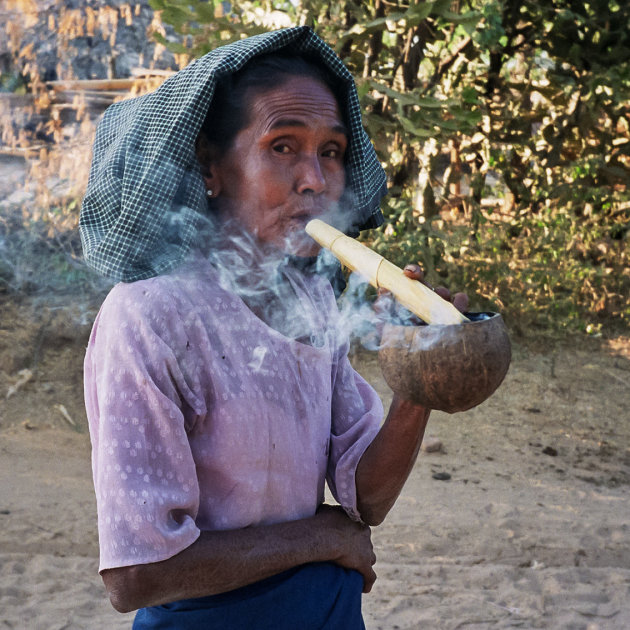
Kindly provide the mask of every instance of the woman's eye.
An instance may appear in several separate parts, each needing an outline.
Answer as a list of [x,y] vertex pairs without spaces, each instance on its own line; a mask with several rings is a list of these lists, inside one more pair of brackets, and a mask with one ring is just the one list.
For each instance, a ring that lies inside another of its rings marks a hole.
[[329,148],[331,149],[327,149],[322,153],[323,157],[335,159],[339,158],[341,154],[341,150],[338,148]]
[[273,146],[273,151],[282,154],[286,154],[290,152],[290,147],[286,144],[277,144]]

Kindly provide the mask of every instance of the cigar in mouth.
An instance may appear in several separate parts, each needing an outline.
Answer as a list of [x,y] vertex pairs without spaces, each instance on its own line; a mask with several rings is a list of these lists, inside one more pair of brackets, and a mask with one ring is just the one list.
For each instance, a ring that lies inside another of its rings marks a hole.
[[403,270],[369,248],[319,219],[313,219],[306,224],[305,230],[317,243],[331,252],[343,265],[365,277],[372,287],[389,290],[400,303],[427,323],[443,325],[461,324],[470,320],[449,302],[443,299],[427,286],[406,276]]

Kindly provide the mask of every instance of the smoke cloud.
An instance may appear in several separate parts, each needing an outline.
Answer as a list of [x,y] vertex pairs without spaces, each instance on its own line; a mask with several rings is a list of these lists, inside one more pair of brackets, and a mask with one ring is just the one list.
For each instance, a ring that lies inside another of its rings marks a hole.
[[[209,218],[203,240],[203,254],[217,271],[217,280],[222,286],[238,295],[257,316],[270,326],[287,337],[316,346],[322,346],[321,333],[334,323],[334,330],[328,331],[338,339],[348,339],[350,343],[374,351],[379,349],[381,329],[384,323],[403,324],[420,323],[411,313],[397,304],[390,295],[376,297],[376,293],[359,273],[353,273],[348,277],[346,289],[338,301],[339,313],[323,313],[299,303],[294,288],[296,267],[308,262],[286,254],[284,250],[291,250],[294,243],[288,241],[285,248],[280,249],[264,245],[234,221]],[[332,253],[322,248],[312,266],[314,272],[329,279],[339,272],[340,265]],[[263,346],[257,348],[250,367],[257,371],[263,363],[266,350]],[[335,217],[325,217],[330,222],[343,227],[343,215],[339,214]],[[299,234],[298,239],[303,239],[305,234]]]

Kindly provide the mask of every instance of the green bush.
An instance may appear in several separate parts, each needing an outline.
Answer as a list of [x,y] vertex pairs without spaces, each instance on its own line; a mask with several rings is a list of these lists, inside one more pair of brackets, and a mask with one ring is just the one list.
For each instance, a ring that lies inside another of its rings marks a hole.
[[465,288],[476,295],[476,307],[499,309],[516,329],[537,328],[574,331],[627,330],[630,324],[628,253],[630,204],[630,5],[609,1],[540,3],[528,0],[394,2],[355,0],[338,3],[308,0],[297,3],[235,1],[230,4],[168,0],[153,0],[152,5],[185,37],[175,49],[196,56],[226,42],[285,23],[312,25],[323,38],[332,44],[356,77],[367,129],[388,172],[391,194],[384,206],[388,224],[364,237],[374,248],[400,264],[417,259],[425,266],[431,280]]

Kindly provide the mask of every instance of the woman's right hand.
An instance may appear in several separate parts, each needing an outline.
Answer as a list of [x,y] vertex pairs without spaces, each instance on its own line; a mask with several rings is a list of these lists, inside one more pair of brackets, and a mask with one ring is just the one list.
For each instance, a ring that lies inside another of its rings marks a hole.
[[341,507],[322,504],[318,510],[316,517],[322,525],[328,541],[334,541],[333,555],[331,561],[345,568],[356,570],[363,576],[364,583],[363,592],[369,593],[377,577],[373,569],[376,559],[371,540],[371,528],[363,523],[351,520]]

